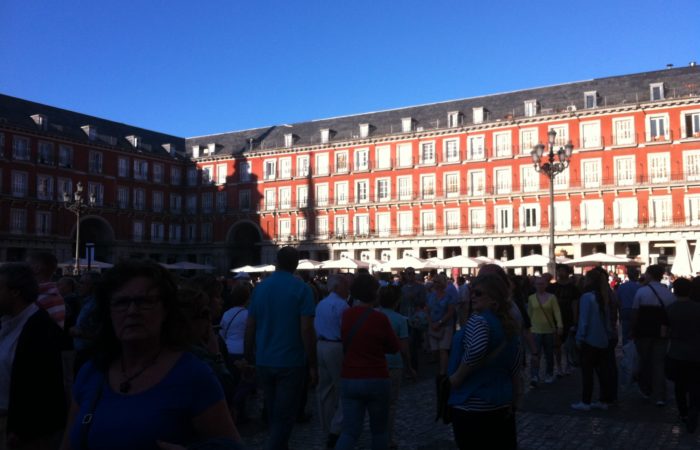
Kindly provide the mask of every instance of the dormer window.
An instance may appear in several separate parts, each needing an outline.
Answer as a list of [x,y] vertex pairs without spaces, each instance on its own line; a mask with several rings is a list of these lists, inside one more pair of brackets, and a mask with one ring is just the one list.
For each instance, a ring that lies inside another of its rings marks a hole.
[[538,114],[539,112],[539,103],[535,100],[526,100],[524,103],[524,108],[525,116],[528,117],[532,117]]
[[134,148],[139,148],[139,147],[141,143],[141,139],[139,136],[133,135],[128,135],[130,136],[126,136],[126,138]]
[[366,138],[369,136],[370,130],[370,124],[366,123],[364,123],[359,125],[360,134],[360,138]]
[[209,156],[214,155],[216,150],[216,143],[209,143],[207,146],[206,155]]
[[31,116],[32,119],[39,128],[40,130],[45,131],[47,130],[48,126],[48,119],[46,115],[40,114],[36,114]]
[[86,125],[81,127],[81,128],[85,133],[87,135],[88,139],[92,141],[96,139],[97,137],[97,128],[94,126],[90,125]]
[[664,85],[663,83],[651,83],[650,86],[650,100],[653,101],[663,100],[665,98]]
[[198,145],[193,145],[192,148],[192,157],[195,158],[199,158],[200,154],[200,146]]
[[289,133],[284,135],[284,146],[288,148],[293,146],[294,141],[294,135],[291,133]]
[[458,111],[452,111],[454,112],[449,112],[447,118],[448,127],[451,128],[457,127],[460,125],[461,119],[461,113]]
[[476,107],[474,108],[473,109],[473,122],[474,124],[478,124],[483,123],[485,118],[484,109],[483,107]]
[[176,153],[176,147],[174,144],[168,143],[164,143],[163,145],[162,143],[162,148],[168,152],[169,154],[174,156]]
[[406,117],[408,118],[402,118],[402,132],[408,132],[413,131],[413,127],[414,123],[413,119],[410,117]]
[[320,130],[321,138],[321,143],[323,143],[324,144],[329,142],[330,138],[330,129],[325,128],[327,129],[322,129]]
[[597,91],[589,91],[584,93],[584,104],[586,109],[590,109],[595,108],[598,106],[598,96]]

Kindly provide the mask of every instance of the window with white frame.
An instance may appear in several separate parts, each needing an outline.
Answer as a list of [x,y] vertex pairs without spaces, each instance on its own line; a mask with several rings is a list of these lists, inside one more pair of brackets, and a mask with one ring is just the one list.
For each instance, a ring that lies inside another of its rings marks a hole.
[[321,153],[315,155],[315,175],[329,175],[329,157],[328,153]]
[[186,233],[186,234],[185,238],[187,242],[195,242],[197,239],[197,224],[193,223],[189,223],[191,224],[187,224]]
[[[226,184],[227,175],[228,173],[228,169],[226,164],[220,164],[216,166],[216,183],[220,185],[222,185]],[[154,164],[154,168],[155,170],[155,166]]]
[[512,172],[510,167],[503,167],[494,169],[494,192],[497,194],[506,194],[512,192]]
[[584,92],[584,106],[586,109],[590,109],[598,107],[597,106],[598,100],[598,96],[597,91],[586,91],[588,92]]
[[148,173],[148,162],[141,160],[133,160],[133,175],[134,179],[139,180],[146,180]]
[[616,186],[627,186],[634,185],[635,181],[635,157],[633,156],[614,157],[615,181]]
[[134,191],[134,206],[133,204],[134,209],[139,210],[144,210],[145,208],[145,190],[142,188],[135,188]]
[[528,155],[533,151],[534,146],[538,144],[538,128],[529,128],[520,130],[520,154]]
[[[696,226],[700,225],[700,195],[685,195],[685,221],[686,225]],[[698,246],[700,243],[696,243]]]
[[448,127],[451,128],[456,127],[460,125],[460,112],[458,111],[448,112],[447,121]]
[[649,226],[658,227],[671,226],[673,218],[672,207],[672,198],[669,196],[661,196],[657,197],[649,197]]
[[192,187],[197,185],[197,180],[198,176],[196,167],[189,167],[187,170],[187,185]]
[[296,223],[296,229],[297,239],[302,240],[308,239],[307,238],[307,219],[305,218],[297,218]]
[[664,83],[650,83],[650,100],[653,101],[663,100],[665,97],[664,87]]
[[51,234],[51,213],[44,211],[37,211],[35,217],[36,221],[35,226],[35,231],[36,235],[45,236]]
[[414,122],[412,118],[408,117],[409,118],[403,118],[401,119],[402,127],[402,132],[408,132],[413,131],[413,128]]
[[357,203],[367,203],[369,200],[369,182],[366,180],[359,180],[355,182],[355,199]]
[[12,171],[11,176],[11,186],[12,196],[17,197],[26,197],[28,192],[28,175],[26,172]]
[[494,213],[495,229],[497,233],[509,233],[513,231],[513,211],[512,206],[508,205],[509,206],[494,206]]
[[288,133],[286,134],[284,134],[284,146],[286,147],[290,147],[293,145],[294,141],[294,134]]
[[335,201],[335,205],[345,205],[348,203],[349,189],[348,182],[348,181],[335,183],[334,187]]
[[102,206],[104,203],[104,186],[100,183],[89,182],[87,188],[87,194],[89,199],[90,196],[94,197],[96,206]]
[[63,198],[63,194],[65,193],[72,197],[73,189],[72,180],[65,178],[58,178],[56,185],[56,190],[61,199]]
[[360,139],[361,138],[366,138],[369,136],[370,132],[370,124],[366,123],[362,123],[364,124],[359,124]]
[[412,177],[408,176],[403,176],[401,177],[397,177],[397,181],[398,189],[399,200],[411,200],[412,196]]
[[381,178],[377,179],[376,192],[376,201],[381,202],[385,202],[391,199],[391,178]]
[[164,196],[163,192],[159,191],[156,191],[152,192],[152,211],[158,213],[163,211]]
[[124,209],[128,208],[129,202],[129,187],[117,187],[117,205],[120,209]]
[[328,219],[325,215],[320,217],[316,217],[316,236],[321,239],[326,239],[328,235]]
[[444,162],[459,162],[460,160],[459,139],[454,138],[452,139],[446,139],[443,141],[444,151]]
[[287,218],[285,219],[279,219],[279,237],[283,239],[289,238],[291,235],[291,220]]
[[564,146],[568,144],[569,140],[569,128],[567,124],[559,124],[557,125],[552,125],[548,127],[548,131],[552,131],[552,130],[556,132],[555,141],[554,143],[556,147]]
[[178,167],[171,166],[170,171],[170,177],[171,185],[178,186],[180,186],[182,182],[182,172],[180,168]]
[[14,234],[21,233],[26,233],[27,221],[26,213],[27,214],[25,209],[12,208],[10,211],[10,232]]
[[391,149],[389,145],[385,145],[383,146],[378,146],[375,151],[376,155],[376,169],[387,169],[391,168]]
[[668,120],[668,114],[659,114],[657,115],[651,115],[647,116],[646,121],[647,137],[647,141],[654,141],[667,140],[669,139]]
[[474,107],[473,109],[472,107],[473,119],[473,123],[476,124],[480,124],[484,122],[484,108],[482,107]]
[[53,177],[46,175],[37,175],[37,198],[41,200],[52,200],[54,197],[53,181]]
[[154,242],[162,242],[164,238],[164,226],[162,223],[158,222],[152,222],[151,225],[151,241]]
[[348,172],[349,168],[348,167],[348,151],[335,152],[335,173],[343,173]]
[[621,228],[630,229],[637,228],[638,224],[638,201],[636,197],[625,197],[623,198],[616,198],[613,203],[613,219],[615,228]]
[[362,149],[356,149],[354,153],[354,171],[365,171],[369,170],[369,149],[364,148]]
[[227,191],[217,191],[216,194],[216,208],[219,213],[222,213],[226,212],[227,206]]
[[427,142],[422,142],[419,144],[420,152],[420,164],[433,164],[436,162],[435,153],[435,145],[434,141],[429,141]]
[[422,175],[420,179],[421,183],[421,195],[423,199],[429,199],[434,198],[435,194],[435,175]]
[[335,224],[334,230],[335,236],[340,237],[345,237],[348,233],[348,219],[346,215],[336,215],[335,217],[334,226]]
[[38,163],[48,165],[52,165],[54,161],[53,148],[53,144],[49,142],[39,141],[38,146]]
[[583,184],[583,188],[593,188],[600,187],[601,183],[601,159],[586,159],[581,161]]
[[649,175],[650,180],[652,183],[663,182],[668,182],[670,179],[670,155],[667,151],[663,153],[653,153],[648,155]]
[[238,197],[239,203],[239,208],[244,211],[252,209],[251,208],[251,194],[250,190],[241,190]]
[[540,204],[525,204],[520,206],[520,227],[521,231],[526,231],[530,232],[534,231],[538,231],[540,227]]
[[604,204],[602,199],[598,199],[594,200],[583,200],[580,204],[580,214],[581,228],[587,230],[598,230],[604,228]]
[[264,206],[265,210],[270,211],[275,210],[276,208],[276,194],[275,189],[265,189],[264,192]]
[[591,121],[589,122],[582,122],[580,125],[581,143],[581,147],[585,149],[594,148],[598,148],[602,146],[601,140],[600,121]]
[[682,119],[681,124],[683,132],[682,131],[682,136],[686,138],[700,138],[700,111],[690,111],[682,113]]
[[421,211],[421,230],[423,234],[435,234],[436,223],[435,210],[429,210],[427,211]]
[[524,101],[524,115],[527,117],[531,117],[537,115],[539,111],[539,105],[537,101],[538,100],[528,100]]
[[212,212],[213,208],[213,196],[211,192],[206,192],[201,194],[201,198],[202,212],[205,214],[209,214]]
[[391,217],[390,213],[376,213],[376,222],[377,234],[381,237],[388,237],[391,233]]
[[214,167],[213,165],[209,165],[207,166],[203,166],[201,169],[201,179],[202,185],[207,185],[213,183],[214,179],[213,177],[214,175]]
[[689,181],[695,181],[700,180],[700,150],[684,151],[683,154],[685,179]]
[[554,224],[555,230],[560,231],[565,231],[571,229],[571,206],[569,201],[560,201],[554,203],[555,212],[554,213]]
[[328,199],[329,195],[328,188],[328,184],[320,184],[316,185],[316,206],[328,206]]
[[137,220],[136,220],[132,223],[132,227],[133,239],[136,242],[140,242],[143,240],[144,232],[144,225],[143,221]]
[[246,161],[247,162],[239,162],[237,166],[238,168],[239,181],[243,183],[250,181],[251,177],[251,163]]
[[263,171],[264,180],[274,180],[276,177],[276,160],[265,160],[264,163],[264,173]]
[[409,235],[413,234],[413,213],[409,211],[401,211],[397,213],[398,228],[400,235]]
[[506,131],[504,132],[497,132],[493,133],[494,147],[494,157],[508,157],[512,155],[511,136],[511,131]]
[[445,228],[446,234],[450,235],[459,234],[460,232],[460,210],[456,209],[449,209],[444,211],[445,217]]
[[280,158],[279,162],[280,166],[280,178],[287,179],[291,178],[292,176],[292,162],[291,158],[287,157],[288,158]]
[[354,217],[354,234],[357,236],[369,236],[369,215],[365,214],[356,214]]
[[484,170],[477,170],[468,172],[469,180],[469,196],[481,196],[485,194],[485,181],[486,179]]
[[72,147],[65,145],[59,145],[58,162],[59,167],[69,168],[72,167],[73,157],[73,151]]
[[19,136],[13,136],[13,159],[18,160],[30,160],[29,145],[29,139],[25,137]]
[[308,187],[306,186],[298,186],[297,189],[297,207],[300,208],[307,208],[308,206]]
[[412,143],[401,143],[403,144],[398,144],[396,148],[398,165],[400,167],[409,167],[413,165],[412,147]]
[[170,224],[169,227],[169,241],[174,243],[181,242],[182,236],[182,229],[181,225],[177,224]]
[[521,187],[523,192],[531,192],[538,191],[540,187],[540,176],[539,172],[537,172],[532,164],[528,164],[526,165],[522,165],[520,169],[521,183]]
[[102,173],[103,157],[102,153],[97,151],[90,151],[89,156],[89,173]]
[[634,117],[625,117],[623,118],[617,118],[613,119],[613,135],[614,145],[618,146],[627,145],[632,145],[636,144],[636,135],[634,127]]
[[[174,214],[180,214],[182,210],[182,196],[178,194],[175,194],[171,193],[170,196],[170,212]],[[128,190],[127,192],[127,196],[126,198],[128,203]]]
[[186,199],[186,203],[185,207],[188,214],[195,214],[197,211],[197,195],[195,194],[187,194]]
[[446,197],[455,197],[459,196],[459,172],[451,172],[444,175],[444,189]]
[[473,136],[467,136],[468,158],[470,160],[481,160],[485,158],[485,144],[484,135],[477,135]]
[[297,177],[307,177],[309,174],[309,158],[307,154],[302,156],[297,156],[296,162],[297,166],[296,170],[297,172]]
[[568,169],[560,173],[555,176],[553,182],[555,190],[563,190],[568,189],[569,185],[570,174],[570,170]]
[[163,176],[164,168],[163,164],[155,163],[153,165],[153,182],[158,183],[162,183],[163,181]]
[[486,224],[486,213],[485,208],[470,208],[469,213],[470,225],[469,223],[471,233],[481,233],[485,232]]
[[280,203],[279,207],[282,209],[288,209],[292,207],[292,202],[291,187],[279,187],[279,203]]

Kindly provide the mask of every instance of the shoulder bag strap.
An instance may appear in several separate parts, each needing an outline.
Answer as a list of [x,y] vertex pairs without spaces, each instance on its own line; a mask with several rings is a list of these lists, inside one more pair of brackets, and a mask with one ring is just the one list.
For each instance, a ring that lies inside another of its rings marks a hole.
[[353,338],[360,328],[364,323],[372,311],[372,307],[367,307],[366,309],[360,316],[353,325],[350,330],[345,340],[343,340],[343,350],[345,354],[348,350]]
[[664,311],[665,313],[665,306],[663,302],[658,294],[651,284],[646,285],[650,288],[656,297],[661,307]]
[[242,307],[235,313],[227,325],[224,332],[224,337],[227,336],[228,331],[230,328],[230,327],[237,316],[238,315],[246,308]]
[[[552,320],[551,321],[549,316],[544,309],[541,303],[537,294],[538,293],[536,293],[532,295],[536,298],[535,299],[547,321],[550,326],[550,327],[554,328],[554,332],[556,333],[556,326],[553,325],[553,321]],[[551,297],[552,294],[549,294],[548,300],[548,302]]]
[[89,435],[89,431],[93,421],[93,417],[102,395],[104,386],[104,377],[100,372],[97,391],[95,393],[86,414],[83,415],[81,420],[80,435],[80,446],[81,450],[85,450],[89,449],[88,441]]

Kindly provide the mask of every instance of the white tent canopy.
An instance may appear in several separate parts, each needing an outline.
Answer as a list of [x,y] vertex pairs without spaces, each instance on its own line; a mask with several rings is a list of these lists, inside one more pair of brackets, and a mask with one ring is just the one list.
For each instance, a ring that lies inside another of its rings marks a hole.
[[409,267],[420,270],[425,269],[442,268],[438,264],[432,263],[428,261],[423,259],[410,256],[406,256],[396,260],[392,260],[381,264],[380,269],[381,271],[388,272],[394,269],[405,269]]
[[692,266],[692,262],[687,239],[682,239],[676,242],[676,252],[673,264],[670,270],[673,275],[683,277],[695,276],[695,274]]
[[633,260],[613,255],[610,255],[602,253],[597,253],[589,255],[580,258],[576,258],[569,261],[565,264],[573,266],[580,267],[599,265],[639,265],[639,263]]
[[482,263],[477,261],[473,258],[468,257],[463,255],[459,255],[444,259],[441,263],[442,267],[447,269],[452,268],[477,268],[484,263]]
[[[91,260],[90,265],[91,269],[105,269],[113,267],[113,264],[108,263],[96,260]],[[75,267],[75,259],[73,258],[57,265],[60,267]],[[79,258],[79,267],[84,268],[88,268],[88,260],[85,258]]]
[[231,272],[238,273],[243,272],[250,273],[248,272],[253,272],[254,266],[249,265],[245,265],[240,267],[231,269]]
[[297,270],[315,270],[320,268],[321,264],[321,262],[309,259],[300,259],[297,268]]
[[503,263],[503,267],[511,268],[528,267],[547,267],[550,262],[549,258],[543,255],[537,254],[531,254],[526,256],[509,260]]
[[700,240],[699,238],[696,242],[692,258],[692,264],[691,264],[694,274],[697,274],[700,270]]
[[369,268],[369,264],[366,262],[349,258],[341,258],[337,260],[329,260],[321,262],[321,269],[337,269],[354,270],[362,268],[367,269]]

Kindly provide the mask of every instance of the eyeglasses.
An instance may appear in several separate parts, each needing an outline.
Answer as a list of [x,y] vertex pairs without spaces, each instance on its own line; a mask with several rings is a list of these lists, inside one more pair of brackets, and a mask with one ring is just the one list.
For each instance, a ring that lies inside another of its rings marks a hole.
[[129,309],[130,305],[133,303],[141,310],[151,310],[162,300],[156,296],[126,296],[124,297],[111,298],[110,305],[111,310],[119,312],[123,312]]

